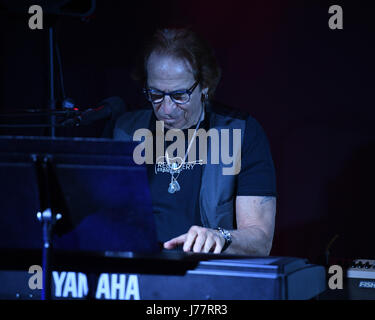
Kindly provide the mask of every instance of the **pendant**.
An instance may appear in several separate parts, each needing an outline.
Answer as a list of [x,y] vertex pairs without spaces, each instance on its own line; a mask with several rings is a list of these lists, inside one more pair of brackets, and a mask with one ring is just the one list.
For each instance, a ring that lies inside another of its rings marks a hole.
[[168,192],[172,194],[180,190],[180,186],[178,182],[176,181],[178,180],[176,180],[172,181],[169,185]]
[[173,164],[172,162],[171,168],[172,166],[172,170],[174,170],[174,171],[178,169],[178,165],[175,161]]
[[176,191],[180,191],[180,186],[177,180],[175,180],[174,183],[175,183]]

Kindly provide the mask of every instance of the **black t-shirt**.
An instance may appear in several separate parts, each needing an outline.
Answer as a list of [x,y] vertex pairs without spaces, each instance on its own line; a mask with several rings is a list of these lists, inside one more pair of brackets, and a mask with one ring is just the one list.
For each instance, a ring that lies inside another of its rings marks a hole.
[[[147,165],[147,169],[152,199],[153,208],[159,241],[164,242],[187,232],[192,225],[202,225],[200,216],[199,197],[201,182],[202,169],[203,165],[196,164],[187,170],[182,170],[177,179],[181,189],[173,194],[168,192],[168,188],[171,181],[171,174],[168,172],[156,172],[155,166],[158,164]],[[254,118],[247,116],[246,125],[243,144],[241,150],[241,172],[236,176],[237,182],[236,194],[243,196],[276,196],[276,188],[274,167],[268,143],[266,136],[262,128]],[[200,128],[209,129],[209,114],[206,112],[205,119],[200,123]],[[156,118],[153,113],[150,122],[150,127],[151,131],[155,132],[155,124]],[[186,128],[184,131],[185,135],[185,153],[189,142]],[[199,139],[196,139],[196,153],[199,157]],[[174,141],[165,143],[166,148]]]

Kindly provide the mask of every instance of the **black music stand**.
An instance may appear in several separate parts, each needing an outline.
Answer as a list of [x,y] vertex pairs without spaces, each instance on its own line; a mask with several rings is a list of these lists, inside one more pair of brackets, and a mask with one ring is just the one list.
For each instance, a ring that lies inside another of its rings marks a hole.
[[0,250],[29,250],[42,249],[43,284],[42,299],[50,299],[51,281],[50,259],[54,251],[90,251],[94,252],[113,251],[127,251],[145,253],[151,253],[159,251],[147,177],[146,168],[135,164],[133,160],[133,151],[135,144],[105,139],[22,137],[0,137],[0,199],[1,203],[0,226]]

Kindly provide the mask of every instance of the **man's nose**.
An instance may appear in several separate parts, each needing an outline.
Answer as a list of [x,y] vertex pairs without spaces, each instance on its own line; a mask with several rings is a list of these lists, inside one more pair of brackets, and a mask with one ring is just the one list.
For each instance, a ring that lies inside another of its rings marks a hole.
[[169,96],[164,96],[164,98],[161,104],[160,109],[165,115],[171,115],[174,111],[176,107],[176,105]]

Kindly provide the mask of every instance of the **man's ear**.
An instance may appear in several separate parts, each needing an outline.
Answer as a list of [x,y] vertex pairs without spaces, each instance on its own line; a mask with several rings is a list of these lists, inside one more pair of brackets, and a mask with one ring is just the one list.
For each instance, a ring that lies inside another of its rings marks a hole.
[[208,88],[204,88],[202,91],[202,95],[201,100],[203,101],[207,101],[208,99]]

